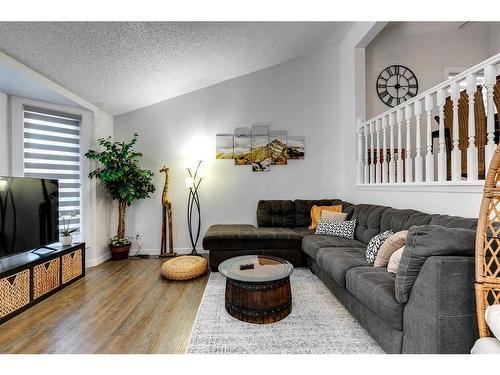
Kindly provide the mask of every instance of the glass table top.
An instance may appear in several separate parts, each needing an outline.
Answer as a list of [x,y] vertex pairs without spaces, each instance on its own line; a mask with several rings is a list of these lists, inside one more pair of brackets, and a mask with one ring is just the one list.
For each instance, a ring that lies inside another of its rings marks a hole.
[[258,255],[248,255],[231,258],[221,263],[218,268],[219,272],[226,277],[233,280],[247,282],[263,282],[279,280],[290,276],[294,269],[291,263],[282,259],[270,256]]

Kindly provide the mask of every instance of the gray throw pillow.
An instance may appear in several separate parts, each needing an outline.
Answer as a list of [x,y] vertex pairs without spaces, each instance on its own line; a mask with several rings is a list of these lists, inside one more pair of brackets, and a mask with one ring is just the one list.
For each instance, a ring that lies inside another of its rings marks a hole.
[[414,226],[409,229],[406,243],[396,275],[395,288],[396,298],[399,303],[403,304],[407,303],[413,286],[426,259],[432,256],[444,256],[448,255],[465,256],[474,256],[474,251],[476,234],[474,230],[459,228],[450,228],[434,225],[424,225],[422,226]]

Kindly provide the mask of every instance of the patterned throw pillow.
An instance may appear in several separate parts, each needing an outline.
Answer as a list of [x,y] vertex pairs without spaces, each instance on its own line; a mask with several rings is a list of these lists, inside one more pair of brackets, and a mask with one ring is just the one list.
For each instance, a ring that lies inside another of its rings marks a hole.
[[384,241],[388,238],[393,234],[392,230],[389,230],[384,232],[373,237],[370,241],[367,247],[366,252],[366,259],[367,263],[371,264],[374,262],[378,252]]
[[356,225],[356,219],[348,221],[341,222],[337,221],[324,219],[320,219],[317,225],[315,235],[326,235],[333,236],[342,237],[350,239],[354,239],[354,233]]

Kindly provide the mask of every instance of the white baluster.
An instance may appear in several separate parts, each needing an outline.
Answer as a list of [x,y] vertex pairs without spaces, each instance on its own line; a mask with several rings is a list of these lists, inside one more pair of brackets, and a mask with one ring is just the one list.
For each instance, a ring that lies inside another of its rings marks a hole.
[[398,149],[396,162],[397,174],[397,182],[399,183],[403,183],[404,181],[403,170],[403,164],[404,162],[401,154],[402,152],[402,128],[403,114],[403,110],[398,108],[396,116],[398,134],[397,135],[397,145]]
[[376,130],[376,150],[375,177],[375,183],[380,183],[381,181],[381,170],[380,139],[381,123],[381,119],[377,119],[375,124]]
[[426,172],[425,176],[426,178],[426,182],[434,182],[434,157],[432,147],[432,119],[433,99],[430,94],[425,97],[426,122],[426,144],[427,150],[425,159],[426,163]]
[[421,123],[420,125],[422,110],[422,104],[421,100],[415,100],[415,110],[416,132],[416,144],[415,167],[415,182],[422,182],[422,175],[423,177],[422,168],[421,144]]
[[382,156],[383,160],[382,165],[382,183],[387,183],[388,181],[388,170],[387,149],[387,129],[388,119],[385,115],[382,119],[382,133],[383,141]]
[[369,133],[369,124],[365,124],[363,128],[364,140],[364,149],[365,153],[364,162],[364,184],[368,184],[369,182],[369,162],[370,164],[369,155],[369,151],[368,153],[369,147],[368,139]]
[[477,84],[476,77],[473,73],[467,76],[467,90],[469,106],[468,117],[468,142],[469,140],[467,151],[467,180],[474,181],[478,179],[478,150],[475,144],[475,121],[474,98],[477,88]]
[[406,149],[405,172],[405,182],[409,183],[413,181],[413,167],[411,151],[411,123],[412,113],[410,104],[405,106],[406,130]]
[[375,129],[375,122],[371,122],[373,123],[370,123],[370,144],[371,148],[370,157],[370,184],[376,183],[375,182],[375,159],[376,161],[375,154],[375,145],[374,141]]
[[439,141],[438,164],[438,182],[445,182],[447,178],[446,152],[445,141],[444,113],[445,97],[445,93],[444,89],[439,89],[437,92],[437,103],[439,114]]
[[461,152],[459,149],[459,126],[458,109],[460,94],[460,87],[458,82],[451,82],[451,96],[453,108],[453,147],[451,153],[451,169],[452,181],[461,181]]
[[389,183],[395,183],[395,164],[394,143],[394,134],[395,116],[394,112],[390,112],[389,115],[390,138],[390,147],[389,154],[390,152],[389,169]]
[[496,145],[494,140],[495,134],[495,125],[494,114],[495,108],[494,99],[494,86],[496,83],[496,65],[487,65],[484,70],[485,80],[485,84],[487,91],[487,140],[488,138],[487,144],[485,148],[485,170],[487,170],[492,157],[496,149]]
[[363,145],[363,129],[361,125],[362,124],[360,119],[359,118],[357,123],[358,137],[358,174],[357,178],[358,184],[360,184],[364,183],[363,179],[364,159],[363,154],[364,156]]

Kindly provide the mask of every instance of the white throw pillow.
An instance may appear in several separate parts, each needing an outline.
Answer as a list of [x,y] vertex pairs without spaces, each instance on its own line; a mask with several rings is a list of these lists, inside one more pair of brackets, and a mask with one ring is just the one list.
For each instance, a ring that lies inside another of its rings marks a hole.
[[485,315],[485,319],[488,326],[491,331],[497,339],[500,339],[500,305],[498,304],[497,304],[489,306],[486,310]]
[[403,246],[392,254],[389,260],[387,267],[387,271],[391,273],[397,273],[401,258],[405,247]]
[[388,230],[373,237],[370,241],[367,246],[366,253],[366,259],[367,263],[371,264],[374,263],[376,257],[380,248],[385,240],[390,237],[393,233],[392,230]]
[[325,235],[341,237],[350,239],[354,239],[354,234],[356,223],[356,219],[342,222],[332,220],[320,219],[317,226],[315,234],[318,235]]

